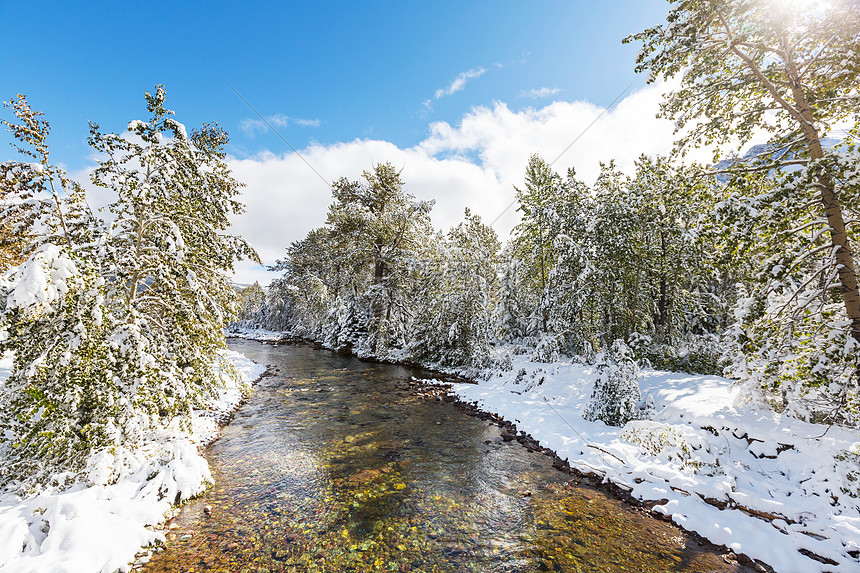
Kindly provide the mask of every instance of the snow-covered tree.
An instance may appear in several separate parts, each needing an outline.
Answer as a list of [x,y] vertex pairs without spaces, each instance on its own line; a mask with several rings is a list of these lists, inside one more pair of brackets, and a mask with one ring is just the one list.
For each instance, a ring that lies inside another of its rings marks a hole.
[[523,295],[524,291],[521,285],[520,261],[508,246],[502,250],[498,267],[498,286],[496,302],[494,310],[494,332],[497,339],[506,342],[520,344],[528,331],[527,319],[529,312]]
[[561,232],[562,218],[561,203],[565,198],[562,178],[538,155],[532,155],[526,168],[524,184],[522,189],[515,187],[519,211],[523,212],[523,219],[514,230],[514,243],[521,261],[521,271],[527,280],[526,286],[536,300],[535,317],[537,330],[535,334],[545,334],[549,331],[550,309],[552,302],[550,297],[552,269],[555,265],[557,257],[554,248],[554,241]]
[[254,283],[237,291],[238,295],[237,305],[238,304],[237,318],[240,323],[252,326],[258,326],[264,318],[263,314],[266,303],[266,294],[257,280]]
[[[724,142],[729,135],[745,144],[760,132],[771,134],[765,152],[751,165],[738,165],[734,173],[769,172],[790,165],[804,165],[804,174],[785,182],[783,191],[767,192],[766,210],[747,210],[751,220],[739,226],[758,229],[763,235],[752,240],[782,239],[756,246],[765,261],[785,260],[765,270],[786,283],[778,289],[764,278],[751,285],[753,299],[775,305],[771,310],[759,310],[782,324],[778,341],[764,339],[778,331],[745,331],[744,336],[755,335],[750,352],[760,354],[755,348],[770,347],[758,375],[736,369],[737,374],[749,376],[753,387],[768,395],[779,394],[787,379],[781,372],[786,369],[800,380],[785,390],[783,404],[809,391],[827,386],[831,405],[796,410],[821,415],[842,411],[846,398],[856,392],[856,370],[851,359],[838,360],[852,374],[823,380],[817,375],[830,370],[816,365],[833,362],[835,353],[824,349],[833,343],[842,357],[857,355],[853,348],[860,340],[860,293],[850,225],[857,210],[850,177],[844,180],[844,171],[856,173],[855,157],[828,153],[821,140],[838,122],[860,120],[860,95],[857,90],[860,67],[860,13],[856,0],[806,5],[764,0],[682,0],[673,1],[665,23],[626,39],[642,41],[643,47],[637,60],[637,71],[650,71],[652,80],[682,75],[680,87],[662,103],[662,115],[675,120],[681,135],[677,148]],[[808,313],[805,295],[821,296],[823,312]],[[798,339],[805,339],[804,367],[795,371]],[[808,324],[804,335],[791,330],[798,321]],[[809,256],[818,263],[808,272],[802,268]],[[745,194],[746,186],[737,176],[732,185]],[[749,194],[741,203],[760,202]],[[737,312],[746,317],[749,309],[742,305]]]
[[146,94],[151,122],[132,122],[126,135],[104,134],[92,125],[90,143],[102,155],[92,181],[116,193],[110,222],[97,219],[86,205],[81,188],[48,163],[47,126],[20,98],[14,109],[22,124],[8,124],[24,150],[41,162],[27,173],[6,164],[7,181],[28,183],[11,189],[21,197],[29,193],[35,206],[32,231],[24,250],[30,257],[0,280],[0,350],[14,351],[14,369],[0,396],[0,449],[5,450],[2,483],[21,479],[24,486],[60,472],[80,472],[90,455],[101,450],[135,445],[149,430],[187,414],[221,382],[217,367],[225,322],[233,316],[236,295],[230,281],[234,261],[241,255],[256,256],[242,239],[225,235],[230,215],[242,209],[236,198],[240,186],[230,175],[224,159],[225,134],[215,126],[205,126],[189,135],[164,107],[164,90],[160,86],[154,95]]
[[[837,189],[848,212],[856,218],[860,185],[860,162],[852,148],[829,152],[821,162],[800,171],[784,175],[747,174],[732,181],[726,198],[718,205],[718,223],[724,230],[725,250],[730,254],[744,292],[735,310],[735,321],[728,333],[729,374],[745,381],[745,396],[754,401],[766,401],[776,409],[802,418],[853,423],[860,421],[858,372],[860,368],[860,348],[850,332],[850,323],[845,313],[837,277],[838,270],[833,243],[829,239],[817,208],[817,189],[814,183],[819,168],[838,173]],[[853,241],[858,238],[857,231],[849,227],[848,235]]]
[[67,248],[47,243],[39,248],[22,264],[0,281],[0,300],[5,302],[0,313],[0,352],[8,350],[14,352],[14,367],[11,375],[0,388],[0,451],[3,463],[0,473],[0,487],[16,480],[23,487],[45,481],[58,471],[80,472],[92,451],[121,442],[126,432],[140,423],[126,391],[132,380],[123,380],[114,375],[114,363],[119,357],[109,342],[113,323],[103,295],[104,282],[91,265],[70,253]]
[[0,486],[17,480],[23,488],[46,480],[58,471],[80,471],[90,451],[110,444],[118,429],[130,423],[135,413],[124,411],[111,389],[116,383],[111,371],[115,357],[109,344],[112,321],[104,295],[104,282],[95,259],[96,238],[105,228],[92,216],[81,187],[50,161],[49,126],[40,113],[31,108],[23,94],[6,104],[16,117],[15,122],[3,120],[15,139],[14,148],[34,161],[0,163],[0,188],[4,222],[12,232],[13,240],[2,244],[5,262],[21,264],[0,277],[0,352],[12,351],[15,367],[0,392],[0,450],[3,461]]
[[412,354],[420,359],[449,366],[481,366],[488,357],[493,336],[492,325],[493,301],[495,297],[497,260],[500,244],[494,231],[466,208],[465,220],[453,228],[444,239],[436,242],[437,253],[425,261],[417,301],[417,313],[410,346]]
[[609,351],[600,353],[597,358],[597,376],[591,398],[584,411],[584,418],[591,421],[599,420],[610,426],[624,426],[627,422],[641,417],[639,403],[641,399],[639,384],[639,370],[629,348],[622,341],[615,341]]
[[418,201],[406,192],[399,172],[389,163],[375,165],[372,171],[363,172],[364,183],[341,178],[332,187],[334,202],[330,207],[327,222],[335,249],[352,261],[351,267],[369,278],[369,285],[363,294],[369,302],[372,317],[369,326],[369,348],[372,353],[383,352],[389,347],[404,348],[412,312],[408,302],[412,269],[409,262],[417,257],[426,237],[432,234],[429,216],[433,201]]
[[16,98],[3,104],[14,113],[15,120],[0,120],[8,128],[14,139],[12,146],[20,154],[26,157],[27,161],[11,161],[0,163],[0,269],[21,262],[41,245],[47,243],[61,244],[77,251],[91,247],[95,236],[99,231],[97,223],[85,200],[83,189],[50,159],[50,148],[48,144],[49,126],[42,113],[33,109],[24,95],[19,94]]
[[[90,145],[102,155],[92,177],[93,183],[116,193],[117,198],[108,208],[114,215],[102,265],[113,313],[120,325],[112,335],[112,343],[120,349],[128,364],[149,363],[153,366],[146,376],[136,380],[135,405],[163,418],[187,413],[212,391],[219,378],[214,370],[224,343],[222,328],[234,316],[236,295],[231,280],[234,262],[242,257],[257,257],[243,239],[225,234],[230,216],[243,210],[238,198],[242,185],[232,177],[224,159],[228,134],[212,123],[188,134],[184,126],[172,118],[173,112],[164,107],[165,89],[159,85],[154,94],[146,93],[149,121],[131,121],[125,134],[101,133],[98,124],[91,124]],[[116,373],[123,379],[131,379],[133,372],[121,369]]]
[[[292,243],[287,249],[287,256],[273,265],[272,270],[283,271],[284,275],[270,285],[267,301],[266,319],[261,326],[277,330],[290,330],[299,335],[311,338],[322,338],[331,334],[325,330],[330,321],[332,306],[337,298],[354,298],[363,284],[359,274],[361,268],[350,256],[350,251],[335,247],[328,227],[321,227],[310,231],[304,239]],[[339,344],[335,342],[334,347],[338,348]]]

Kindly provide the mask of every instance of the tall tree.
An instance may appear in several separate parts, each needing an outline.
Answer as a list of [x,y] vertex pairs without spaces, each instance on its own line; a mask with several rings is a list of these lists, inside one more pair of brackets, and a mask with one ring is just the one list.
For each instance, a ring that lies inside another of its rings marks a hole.
[[218,351],[224,345],[222,327],[234,317],[236,296],[231,280],[234,262],[242,257],[258,258],[244,239],[226,234],[230,216],[244,209],[238,198],[242,185],[233,178],[224,159],[228,136],[218,125],[207,124],[189,134],[165,106],[166,91],[159,85],[153,93],[145,93],[149,121],[132,121],[123,135],[101,132],[97,124],[91,124],[90,145],[103,156],[92,176],[93,183],[116,193],[117,200],[108,207],[114,215],[102,271],[117,318],[123,327],[113,334],[117,341],[152,366],[147,375],[136,383],[135,392],[141,406],[162,417],[188,413],[218,382],[212,366],[220,361]]
[[538,155],[531,155],[526,170],[524,185],[522,189],[515,187],[519,211],[523,212],[523,221],[515,229],[514,234],[519,256],[526,266],[523,270],[532,282],[532,288],[538,300],[537,316],[540,334],[546,334],[548,330],[550,277],[552,269],[556,263],[554,244],[555,239],[561,232],[562,214],[559,209],[560,203],[564,198],[562,178],[552,170],[549,164]]
[[3,164],[20,206],[36,208],[28,215],[32,233],[23,252],[29,256],[16,270],[0,280],[0,351],[13,350],[15,357],[13,372],[0,390],[0,449],[5,449],[0,485],[12,480],[43,481],[57,472],[81,472],[94,455],[103,453],[111,470],[121,471],[124,448],[133,447],[152,430],[178,417],[184,419],[223,380],[215,365],[229,368],[217,351],[224,346],[222,327],[232,316],[236,296],[231,284],[232,265],[239,256],[256,256],[243,240],[225,234],[230,215],[242,209],[236,198],[241,185],[232,178],[224,160],[225,133],[213,125],[188,134],[164,106],[165,91],[160,85],[154,95],[146,93],[150,122],[133,121],[125,134],[104,134],[93,124],[89,143],[102,155],[92,180],[117,194],[110,208],[114,216],[109,222],[96,219],[83,200],[83,190],[48,162],[47,125],[20,97],[13,109],[20,123],[8,123],[23,151],[40,162],[26,166]]
[[32,108],[24,95],[18,94],[16,98],[4,103],[5,107],[13,112],[15,120],[0,120],[15,138],[11,146],[28,160],[0,162],[0,269],[21,262],[41,245],[51,242],[79,251],[91,247],[98,227],[86,201],[84,191],[78,183],[69,178],[65,172],[51,161],[48,139],[51,128],[42,113]]
[[496,286],[496,270],[500,245],[495,232],[466,208],[464,220],[452,229],[446,237],[434,242],[436,249],[435,256],[427,258],[422,266],[420,287],[416,298],[417,314],[413,330],[411,346],[412,354],[417,358],[448,366],[482,366],[489,355],[492,336],[492,315]]
[[[857,92],[860,56],[860,2],[848,0],[809,6],[777,0],[670,0],[672,5],[665,23],[626,38],[625,42],[640,40],[644,46],[637,59],[637,71],[650,71],[652,80],[682,75],[680,89],[669,95],[662,105],[662,114],[689,131],[678,141],[679,149],[691,144],[723,142],[729,132],[745,144],[760,130],[771,132],[770,153],[776,150],[788,160],[767,161],[755,168],[766,170],[791,162],[814,166],[826,156],[821,137],[839,122],[853,116],[855,123],[860,117],[860,96]],[[860,342],[860,297],[856,268],[837,181],[831,170],[817,167],[813,183],[824,216],[819,224],[827,230],[834,248],[833,263],[852,337]]]
[[415,256],[425,238],[431,234],[429,215],[433,201],[418,201],[406,192],[399,172],[389,163],[375,165],[373,170],[363,172],[364,183],[343,178],[333,184],[334,203],[330,206],[327,222],[336,249],[350,257],[355,265],[364,265],[371,274],[371,286],[367,293],[371,301],[372,316],[370,349],[373,353],[383,349],[389,342],[404,343],[404,327],[411,314],[403,294],[407,291],[410,269],[407,261]]

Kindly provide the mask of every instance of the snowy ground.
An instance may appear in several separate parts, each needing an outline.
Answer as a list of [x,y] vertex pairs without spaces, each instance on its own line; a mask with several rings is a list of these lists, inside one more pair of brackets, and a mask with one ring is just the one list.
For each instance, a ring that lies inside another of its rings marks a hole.
[[[582,413],[591,396],[595,377],[594,367],[567,361],[545,364],[530,362],[523,356],[514,356],[512,371],[495,371],[477,384],[455,384],[452,391],[463,401],[476,402],[481,409],[500,414],[581,471],[600,475],[644,500],[663,500],[654,509],[671,516],[676,523],[734,551],[762,561],[783,573],[860,572],[860,433],[854,429],[809,424],[771,412],[756,411],[735,404],[736,392],[730,380],[718,377],[644,370],[640,382],[643,398],[650,392],[656,405],[652,420],[631,422],[620,428],[583,420]],[[801,549],[836,563],[826,564],[806,556]]]
[[[86,573],[126,571],[141,548],[164,540],[163,534],[152,527],[162,522],[176,500],[189,498],[202,492],[211,481],[208,464],[198,450],[217,436],[218,422],[237,407],[242,397],[241,383],[230,381],[219,397],[211,402],[209,411],[195,413],[192,435],[173,428],[166,429],[124,460],[127,470],[118,482],[110,485],[77,485],[63,491],[46,491],[24,499],[11,494],[0,494],[0,569],[5,573]],[[227,351],[226,355],[241,373],[245,383],[255,380],[264,369],[238,353]],[[0,385],[11,371],[11,356],[0,357]],[[90,476],[98,475],[98,465],[109,460],[93,460]]]

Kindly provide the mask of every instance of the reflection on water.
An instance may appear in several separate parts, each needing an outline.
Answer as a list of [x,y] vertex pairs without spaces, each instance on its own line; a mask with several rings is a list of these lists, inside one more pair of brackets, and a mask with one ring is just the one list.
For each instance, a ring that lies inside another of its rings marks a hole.
[[232,341],[230,346],[256,360],[279,368],[277,376],[265,378],[207,454],[217,484],[202,497],[186,505],[170,525],[167,547],[147,564],[145,571],[297,572],[301,571],[496,572],[545,571],[732,571],[737,570],[677,530],[595,490],[573,484],[570,477],[552,468],[550,458],[501,439],[498,427],[466,415],[447,403],[412,396],[408,390],[410,372],[402,367],[362,363],[336,354],[305,348],[268,346],[249,341]]

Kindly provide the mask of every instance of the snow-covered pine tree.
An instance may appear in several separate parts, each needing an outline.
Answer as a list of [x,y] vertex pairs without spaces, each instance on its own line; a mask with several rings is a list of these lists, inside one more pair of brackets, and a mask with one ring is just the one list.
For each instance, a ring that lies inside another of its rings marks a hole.
[[257,280],[254,283],[238,290],[238,301],[237,322],[245,326],[254,327],[259,326],[264,317],[266,298],[265,292]]
[[417,310],[410,347],[412,355],[421,360],[449,366],[464,366],[477,367],[483,365],[489,355],[492,336],[492,312],[496,286],[496,268],[500,244],[494,231],[482,222],[478,216],[466,209],[464,220],[452,229],[445,238],[437,241],[436,255],[425,263],[419,288]]
[[94,217],[86,201],[82,187],[51,161],[48,140],[50,128],[42,113],[33,109],[24,95],[19,94],[16,98],[3,104],[14,113],[15,121],[1,120],[14,137],[13,148],[31,161],[11,161],[0,163],[0,269],[22,261],[40,246],[47,243],[63,245],[81,255],[84,251],[95,248],[94,241],[105,230]]
[[335,250],[342,256],[349,259],[366,286],[355,291],[370,305],[371,317],[368,326],[368,348],[370,353],[383,354],[390,349],[405,347],[412,317],[409,296],[415,280],[413,262],[418,259],[427,237],[433,233],[428,215],[433,205],[433,201],[418,201],[406,192],[399,172],[389,163],[375,165],[372,171],[363,172],[364,183],[343,178],[334,183],[332,190],[335,201],[329,208],[327,224]]
[[640,415],[639,403],[641,399],[639,384],[639,369],[629,348],[621,341],[615,341],[609,351],[600,353],[597,358],[597,376],[591,398],[584,411],[584,419],[592,421],[599,420],[610,426],[623,426],[629,421],[638,419]]
[[613,340],[624,339],[639,329],[646,328],[651,315],[647,307],[653,299],[647,288],[647,282],[643,280],[643,271],[647,262],[643,258],[647,242],[646,232],[647,222],[641,199],[632,189],[630,178],[621,172],[611,163],[601,165],[601,172],[594,186],[593,230],[589,237],[591,256],[595,269],[591,277],[601,307],[601,346],[607,349]]
[[714,254],[716,239],[711,231],[717,228],[704,213],[708,213],[715,203],[719,184],[698,167],[675,164],[664,158],[650,158],[643,156],[636,163],[636,176],[629,181],[627,193],[636,217],[636,267],[632,287],[637,294],[629,297],[628,309],[634,327],[628,338],[635,333],[640,343],[637,352],[658,368],[719,372],[717,338],[728,324],[734,289],[725,285],[727,277],[721,270]]
[[140,423],[122,380],[114,374],[116,360],[121,359],[109,342],[114,323],[104,297],[104,282],[93,265],[69,252],[68,247],[47,243],[37,248],[27,260],[0,281],[0,339],[0,353],[8,350],[14,353],[13,371],[0,390],[0,487],[16,482],[23,490],[65,473],[69,479],[83,469],[92,451],[121,443],[130,429]]
[[23,95],[5,104],[16,116],[15,122],[3,120],[15,139],[15,149],[36,162],[6,162],[0,166],[0,185],[4,219],[16,235],[16,242],[3,244],[12,261],[24,261],[0,278],[0,352],[11,351],[14,355],[13,371],[0,392],[0,457],[3,461],[0,485],[16,482],[24,489],[60,473],[82,469],[90,452],[113,442],[117,432],[135,416],[124,410],[118,398],[112,368],[116,359],[107,340],[113,326],[97,258],[105,227],[97,221],[86,203],[82,188],[50,161],[49,126],[40,113],[32,109]]
[[529,313],[523,295],[523,290],[520,286],[520,262],[508,244],[501,252],[498,268],[498,288],[495,308],[493,309],[494,331],[495,337],[502,342],[517,344],[521,344],[526,335],[527,329],[526,319]]
[[517,255],[521,262],[521,271],[528,282],[524,284],[535,301],[533,336],[539,338],[550,333],[549,325],[552,301],[549,292],[551,288],[550,278],[557,259],[554,244],[556,237],[560,235],[562,222],[561,204],[564,199],[562,178],[552,170],[548,163],[536,154],[530,157],[526,170],[523,189],[515,187],[519,210],[523,213],[522,221],[514,228],[512,241]]
[[[845,315],[837,280],[838,266],[833,245],[826,234],[816,202],[818,170],[825,169],[836,175],[837,189],[845,207],[855,213],[860,185],[860,159],[849,145],[844,150],[828,152],[822,160],[800,171],[786,174],[744,174],[733,179],[717,211],[718,224],[723,230],[723,249],[729,254],[746,296],[741,297],[735,309],[735,322],[727,332],[728,374],[745,381],[743,396],[754,402],[765,401],[775,409],[804,419],[855,424],[860,420],[860,402],[858,376],[860,369],[860,348],[850,333],[850,323]],[[853,240],[860,238],[856,230],[849,227],[848,236]],[[775,243],[782,247],[778,252],[772,248]]]
[[172,118],[173,113],[164,106],[166,92],[158,85],[154,93],[145,93],[149,121],[131,121],[125,134],[102,133],[96,123],[91,124],[90,145],[100,154],[99,165],[92,174],[93,183],[114,192],[118,198],[108,207],[114,215],[100,273],[106,280],[107,297],[117,325],[110,337],[111,344],[121,358],[112,370],[127,387],[123,393],[130,405],[158,421],[189,414],[219,383],[216,365],[229,368],[218,352],[224,346],[223,327],[234,316],[236,295],[231,280],[234,262],[244,256],[257,260],[256,254],[243,239],[225,234],[230,216],[244,209],[238,198],[242,185],[233,178],[224,159],[228,135],[215,124],[207,124],[188,134],[184,126]]

